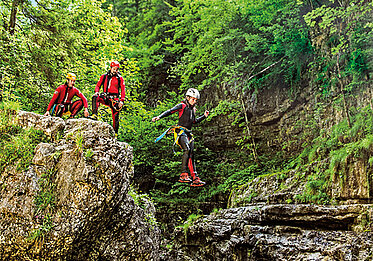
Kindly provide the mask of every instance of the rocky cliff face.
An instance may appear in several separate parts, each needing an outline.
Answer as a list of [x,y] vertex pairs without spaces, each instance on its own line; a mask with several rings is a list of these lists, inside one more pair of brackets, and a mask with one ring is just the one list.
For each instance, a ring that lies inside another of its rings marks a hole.
[[[335,92],[330,94],[330,97],[326,98],[321,97],[319,87],[307,82],[300,83],[300,89],[291,94],[289,92],[290,87],[281,82],[276,82],[269,86],[264,86],[256,92],[247,92],[243,98],[245,107],[244,111],[241,105],[234,108],[240,113],[241,119],[241,128],[237,124],[232,127],[232,118],[227,117],[227,115],[221,115],[212,119],[208,127],[204,129],[203,136],[205,145],[219,151],[234,150],[238,149],[236,142],[247,135],[244,123],[244,113],[248,118],[248,126],[253,139],[255,141],[258,154],[272,156],[281,151],[285,156],[301,152],[303,148],[302,144],[307,141],[307,135],[312,131],[309,127],[328,130],[337,123],[346,118],[343,112],[343,108],[341,102],[336,102],[341,99],[340,94]],[[347,95],[347,104],[349,108],[362,108],[370,105],[373,97],[372,86],[372,82],[368,82],[357,90]],[[207,90],[205,96],[209,97],[208,103],[217,104],[226,98],[235,101],[240,101],[236,94],[232,93],[229,86],[222,86],[220,93],[213,90]]]
[[[229,207],[206,216],[202,216],[194,222],[183,227],[175,230],[174,251],[168,252],[168,257],[172,260],[272,260],[357,260],[373,260],[373,236],[371,222],[373,218],[372,205],[359,203],[359,198],[365,199],[359,191],[364,191],[365,184],[356,185],[354,189],[347,189],[349,182],[338,191],[341,199],[348,195],[350,202],[339,201],[332,205],[318,205],[297,203],[287,203],[289,199],[296,202],[296,196],[305,189],[305,181],[301,182],[294,171],[287,179],[276,174],[257,178],[231,195]],[[359,180],[359,177],[353,176],[349,180]]]
[[127,144],[116,140],[112,127],[105,123],[84,119],[75,119],[64,121],[60,118],[46,117],[34,113],[18,112],[17,123],[26,128],[31,127],[42,130],[50,137],[50,143],[42,143],[37,146],[29,170],[19,173],[10,167],[0,177],[1,192],[0,197],[0,260],[159,260],[160,231],[154,219],[155,209],[151,202],[131,191],[130,186],[133,175],[132,156],[132,148]]
[[[368,161],[372,154],[371,149],[364,151],[365,155],[346,157],[343,174],[331,176],[331,185],[326,192],[334,200],[332,205],[325,205],[302,204],[302,200],[297,197],[305,191],[307,179],[313,171],[326,172],[330,159],[312,163],[305,172],[299,170],[259,177],[232,193],[227,208],[199,218],[195,221],[175,230],[173,250],[168,253],[169,260],[328,260],[373,260],[372,231],[372,175],[371,166]],[[300,151],[302,143],[307,139],[307,125],[311,122],[315,127],[328,132],[333,125],[344,119],[342,107],[333,103],[338,97],[330,97],[329,101],[320,102],[317,91],[306,86],[301,95],[293,100],[277,86],[268,89],[260,90],[256,97],[245,97],[247,113],[250,117],[249,127],[261,153],[276,153],[280,151],[288,154]],[[227,123],[218,127],[223,130],[207,134],[206,140],[212,147],[220,148],[225,140],[237,140],[241,136]],[[372,98],[371,87],[368,85],[349,97],[347,101],[350,108],[354,107],[358,110],[370,104]],[[231,128],[231,138],[226,138]]]
[[269,205],[255,205],[223,210],[200,219],[186,231],[179,229],[176,233],[177,242],[175,246],[179,251],[173,254],[174,260],[209,260],[318,260],[371,260],[373,252],[372,232],[356,232],[345,229],[359,217],[363,211],[367,211],[371,214],[371,206],[367,205],[351,206],[324,206],[326,207],[307,205]]

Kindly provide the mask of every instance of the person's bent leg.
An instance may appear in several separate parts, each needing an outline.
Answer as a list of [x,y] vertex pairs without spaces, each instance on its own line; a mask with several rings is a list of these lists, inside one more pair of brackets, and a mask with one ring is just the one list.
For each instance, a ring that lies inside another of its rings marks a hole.
[[118,134],[119,126],[119,110],[114,106],[118,103],[115,102],[115,100],[110,99],[108,103],[108,106],[111,108],[112,114],[113,127],[116,134]]
[[74,101],[71,105],[70,110],[71,114],[70,118],[72,118],[78,113],[82,110],[84,103],[83,105],[83,101],[82,99],[78,99],[80,100]]
[[190,143],[190,150],[189,154],[188,165],[192,178],[193,182],[192,181],[191,186],[201,186],[205,185],[205,182],[201,181],[197,173],[194,158],[194,141],[193,139]]
[[118,134],[119,126],[119,111],[115,110],[115,109],[112,105],[111,103],[109,106],[111,108],[112,114],[112,125],[116,134]]
[[55,110],[55,116],[60,117],[62,117],[63,113],[65,112],[66,106],[65,106],[62,104],[57,104]]
[[119,111],[114,111],[113,114],[113,127],[116,134],[118,134],[119,126]]
[[193,139],[190,143],[189,141],[189,146],[190,148],[188,158],[188,167],[192,177],[194,179],[196,174],[197,174],[196,168],[194,160],[194,141]]
[[99,107],[101,103],[104,104],[105,104],[105,101],[98,95],[93,95],[92,100],[92,114],[97,116],[97,112]]
[[181,135],[178,141],[183,151],[182,162],[180,180],[179,178],[179,182],[183,182],[188,183],[192,181],[189,177],[188,172],[187,174],[188,169],[188,165],[190,152],[190,147],[188,139],[186,135]]

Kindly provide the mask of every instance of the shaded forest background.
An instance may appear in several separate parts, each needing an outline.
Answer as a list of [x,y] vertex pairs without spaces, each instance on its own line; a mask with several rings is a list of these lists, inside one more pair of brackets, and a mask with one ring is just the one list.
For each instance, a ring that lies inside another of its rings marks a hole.
[[[278,0],[125,0],[94,1],[76,0],[3,0],[0,4],[0,43],[0,92],[3,102],[23,110],[44,113],[55,88],[64,82],[66,73],[71,71],[77,75],[76,85],[90,101],[100,75],[107,71],[110,61],[117,60],[121,63],[120,71],[126,82],[126,110],[122,113],[118,139],[129,143],[134,148],[135,180],[134,187],[152,198],[157,205],[160,216],[175,212],[174,218],[182,219],[193,213],[206,213],[215,208],[224,207],[231,191],[259,175],[281,172],[333,155],[339,155],[341,161],[350,152],[339,150],[345,146],[337,142],[341,133],[354,137],[353,142],[370,137],[369,144],[373,143],[371,113],[347,107],[345,99],[371,80],[373,60],[372,1],[344,0],[339,1],[317,0],[298,1]],[[290,153],[284,148],[273,153],[268,151],[250,135],[250,121],[245,105],[248,95],[260,94],[260,90],[274,84],[284,86],[289,99],[295,99],[306,85],[315,85],[321,101],[338,100],[346,119],[326,139],[325,132],[310,125],[307,134],[307,143]],[[198,105],[199,113],[207,109],[211,111],[209,119],[195,129],[197,147],[197,165],[202,179],[208,183],[207,187],[195,189],[175,183],[179,174],[181,151],[173,155],[171,137],[154,144],[154,139],[177,120],[173,116],[154,123],[149,120],[182,100],[184,92],[190,87],[198,88],[203,95]],[[239,130],[241,134],[234,144],[226,148],[213,146],[203,138],[210,131],[218,120]],[[328,179],[324,176],[310,184],[310,195],[306,195],[300,200],[314,202],[331,202],[323,191]],[[101,120],[111,122],[110,112],[102,108],[100,116]],[[4,137],[0,144],[3,150],[7,141]],[[11,164],[10,160],[2,164]]]

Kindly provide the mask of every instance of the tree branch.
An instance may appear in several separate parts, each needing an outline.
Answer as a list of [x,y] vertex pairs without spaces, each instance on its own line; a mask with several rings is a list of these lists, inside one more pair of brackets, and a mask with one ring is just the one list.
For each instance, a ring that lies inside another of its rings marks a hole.
[[285,56],[283,57],[278,61],[272,64],[259,72],[254,75],[250,76],[247,81],[248,81],[264,72],[277,64],[282,61],[285,57]]

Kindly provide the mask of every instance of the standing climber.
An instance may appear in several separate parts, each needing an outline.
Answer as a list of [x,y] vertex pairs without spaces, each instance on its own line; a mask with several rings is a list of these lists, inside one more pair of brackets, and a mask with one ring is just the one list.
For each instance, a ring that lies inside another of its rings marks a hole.
[[[184,183],[190,183],[191,181],[191,186],[201,186],[205,185],[205,182],[201,181],[197,174],[194,159],[194,139],[191,131],[193,123],[198,123],[208,117],[209,111],[205,111],[204,114],[197,118],[195,117],[196,109],[196,104],[199,98],[200,98],[200,94],[198,90],[193,88],[187,89],[185,100],[178,104],[174,107],[164,112],[160,115],[151,119],[154,122],[172,114],[178,111],[179,118],[178,122],[178,126],[173,128],[175,140],[175,143],[181,147],[183,151],[181,171],[179,182]],[[188,167],[192,180],[190,178],[188,174]]]
[[[92,113],[93,118],[97,118],[97,111],[100,104],[110,107],[112,113],[113,127],[116,134],[118,133],[119,125],[119,113],[123,107],[125,96],[125,86],[123,78],[119,73],[119,69],[120,65],[118,61],[113,61],[110,65],[110,69],[107,73],[102,75],[99,80],[96,86],[94,95],[92,98]],[[103,86],[103,92],[99,93],[101,86]]]
[[[44,115],[49,117],[50,115],[60,117],[67,113],[71,113],[69,118],[73,118],[84,106],[84,116],[87,117],[89,116],[87,99],[85,97],[76,87],[74,87],[76,79],[76,75],[73,73],[67,73],[67,80],[65,84],[61,85],[56,89]],[[77,96],[81,99],[72,102],[73,96]]]

